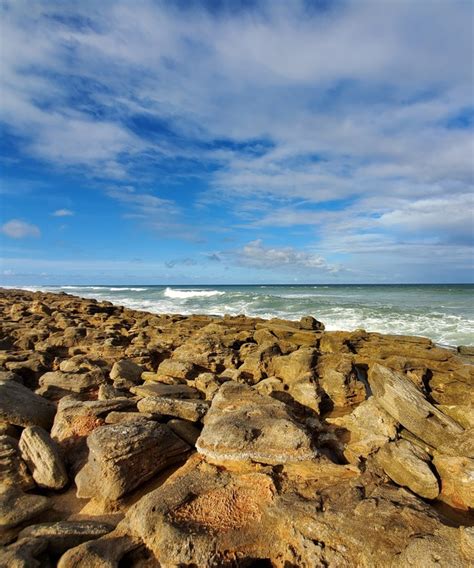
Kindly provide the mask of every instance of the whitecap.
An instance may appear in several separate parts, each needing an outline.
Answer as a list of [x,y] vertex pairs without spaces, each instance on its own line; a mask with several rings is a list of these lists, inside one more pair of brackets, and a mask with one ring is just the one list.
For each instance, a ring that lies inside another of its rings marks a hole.
[[225,294],[225,291],[211,290],[186,290],[174,289],[167,287],[164,292],[164,296],[170,298],[181,299],[185,299],[197,297],[207,297],[220,296]]

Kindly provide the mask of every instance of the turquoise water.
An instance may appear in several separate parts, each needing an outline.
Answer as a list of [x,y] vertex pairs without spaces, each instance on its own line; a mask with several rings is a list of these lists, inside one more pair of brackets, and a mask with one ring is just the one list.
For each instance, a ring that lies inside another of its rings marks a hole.
[[296,319],[309,314],[324,322],[328,330],[351,330],[359,328],[377,332],[427,336],[439,343],[449,345],[474,344],[474,285],[347,285],[189,286],[162,286],[133,285],[129,286],[55,286],[34,288],[56,292],[65,292],[85,297],[111,301],[116,304],[157,313],[206,314],[242,314],[267,318],[276,317]]

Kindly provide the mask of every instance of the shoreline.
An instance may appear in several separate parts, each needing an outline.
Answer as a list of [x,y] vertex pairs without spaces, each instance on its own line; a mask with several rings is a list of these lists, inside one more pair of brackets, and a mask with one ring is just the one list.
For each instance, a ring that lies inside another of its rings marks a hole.
[[306,285],[288,286],[269,286],[257,285],[246,287],[220,285],[201,287],[188,285],[175,288],[168,286],[125,285],[119,286],[109,285],[77,286],[70,285],[61,287],[21,287],[15,289],[51,293],[67,293],[86,298],[110,301],[115,305],[160,314],[203,315],[240,315],[270,319],[275,317],[295,321],[310,313],[326,324],[326,329],[333,331],[364,329],[369,332],[392,333],[395,329],[400,335],[427,336],[439,345],[448,347],[474,344],[473,326],[474,315],[467,291],[470,286],[459,286],[454,290],[449,289],[450,285],[417,287],[381,286],[310,286]]
[[418,559],[441,557],[440,566],[468,566],[474,544],[473,500],[474,456],[474,352],[439,348],[429,338],[357,331],[329,331],[310,315],[296,321],[238,316],[156,314],[72,295],[0,288],[0,447],[5,457],[0,486],[0,558],[7,566],[20,558],[67,568],[97,561],[151,568],[161,565],[248,566],[257,561],[273,566],[361,565],[404,566]]

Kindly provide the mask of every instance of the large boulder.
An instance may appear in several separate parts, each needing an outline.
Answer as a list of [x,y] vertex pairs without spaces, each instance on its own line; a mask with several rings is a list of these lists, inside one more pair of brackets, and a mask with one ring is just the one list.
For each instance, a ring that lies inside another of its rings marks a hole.
[[420,391],[405,375],[387,368],[379,364],[375,364],[369,368],[368,378],[369,383],[377,403],[407,429],[432,447],[437,448],[442,445],[444,449],[450,446],[452,452],[456,453],[456,441],[457,435],[463,432],[463,428],[456,422],[444,414],[434,406],[428,402]]
[[196,445],[197,451],[213,461],[253,461],[272,464],[279,464],[287,462],[313,459],[316,455],[309,432],[292,417],[287,406],[274,398],[259,393],[250,386],[232,382],[228,382],[223,384],[214,398],[210,409],[204,421],[204,427]]
[[420,496],[429,499],[435,499],[439,493],[439,486],[438,481],[430,466],[430,457],[425,451],[406,440],[399,440],[395,442],[390,442],[383,446],[376,455],[377,461],[389,477],[399,485],[407,487]]
[[177,436],[165,425],[150,421],[137,421],[126,424],[108,425],[97,429],[88,438],[89,455],[87,463],[76,476],[77,494],[80,498],[97,497],[107,500],[116,500],[137,487],[168,466],[182,459],[183,455],[189,450],[189,446],[181,438]]
[[0,381],[0,422],[11,424],[24,427],[32,425],[37,425],[49,430],[53,422],[55,411],[55,406],[40,396],[32,392],[27,388],[13,380]]
[[36,483],[41,487],[58,490],[63,488],[68,483],[68,478],[66,470],[61,454],[57,445],[45,430],[36,426],[25,428],[22,433],[19,444],[21,455],[28,466]]

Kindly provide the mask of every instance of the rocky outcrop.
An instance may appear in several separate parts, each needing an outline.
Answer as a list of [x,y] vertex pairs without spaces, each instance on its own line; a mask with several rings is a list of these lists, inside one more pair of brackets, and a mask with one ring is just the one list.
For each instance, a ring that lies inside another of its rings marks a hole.
[[249,386],[227,381],[220,389],[214,398],[210,409],[204,421],[204,427],[196,444],[197,451],[214,462],[239,461],[252,461],[270,464],[279,464],[293,461],[310,460],[317,455],[312,446],[312,440],[308,430],[291,416],[285,404],[268,396],[259,393]]
[[310,315],[298,321],[226,316],[190,316],[149,314],[72,296],[0,289],[0,545],[0,568],[17,566],[102,567],[215,566],[336,567],[471,566],[474,548],[472,524],[474,461],[474,364],[468,348],[456,350],[437,347],[427,338],[329,330]]
[[181,460],[190,447],[181,438],[177,436],[165,425],[150,421],[135,421],[128,424],[109,425],[98,428],[88,437],[89,456],[86,464],[76,477],[77,495],[81,498],[88,498],[97,497],[108,500],[116,500],[149,479],[158,472]]

